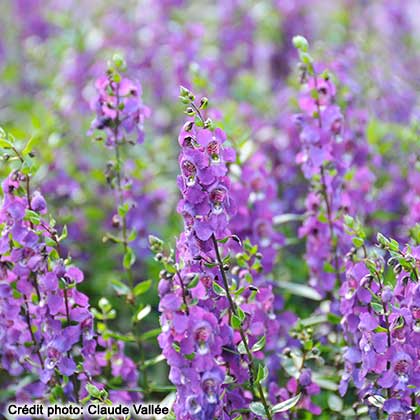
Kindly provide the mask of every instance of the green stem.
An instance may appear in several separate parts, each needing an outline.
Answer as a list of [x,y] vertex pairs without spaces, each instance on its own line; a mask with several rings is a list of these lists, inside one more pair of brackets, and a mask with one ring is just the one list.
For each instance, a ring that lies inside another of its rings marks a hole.
[[26,297],[24,294],[25,300],[25,304],[26,308],[25,315],[26,321],[32,340],[34,344],[35,351],[37,355],[41,365],[42,369],[44,369],[45,368],[43,359],[39,350],[37,341],[36,340],[35,336],[32,329],[32,325],[30,317],[29,305]]
[[[390,350],[392,342],[390,330],[390,326],[389,319],[385,302],[381,299],[381,302],[384,313],[384,316],[387,333],[387,341],[388,347]],[[375,273],[377,277],[380,288],[380,296],[382,295],[383,285],[382,279],[380,273],[376,270],[375,269]],[[391,366],[391,363],[388,359],[387,364],[387,370],[389,370]],[[388,387],[387,392],[387,396],[388,400],[391,396],[390,394],[390,390]]]
[[[121,170],[121,158],[119,149],[120,145],[116,141],[115,148],[116,170],[117,191],[118,207],[122,206],[124,202],[123,195],[122,183]],[[123,242],[124,255],[127,253],[129,246],[127,230],[127,221],[125,213],[121,218],[121,226],[122,238]],[[125,269],[130,288],[133,288],[134,284],[133,274],[130,266],[129,268]]]
[[[119,207],[123,205],[124,201],[122,183],[122,176],[121,171],[122,163],[120,151],[120,144],[118,141],[119,133],[119,129],[121,121],[119,119],[119,95],[117,91],[117,113],[115,121],[115,125],[113,132],[115,139],[116,183],[117,191],[117,215]],[[145,398],[150,394],[148,383],[147,369],[144,367],[145,357],[145,353],[143,344],[139,338],[137,338],[136,342],[140,355],[140,359],[138,363],[139,368],[142,374],[143,387]],[[127,227],[127,220],[125,211],[121,217],[121,226],[122,240],[124,255],[128,252],[129,246]],[[134,278],[131,266],[127,268],[124,267],[130,289],[132,292],[134,285]],[[135,327],[133,317],[132,318],[132,328],[134,333]]]
[[322,194],[324,198],[325,203],[327,212],[327,217],[330,233],[331,248],[333,256],[335,274],[336,278],[336,286],[340,284],[340,273],[339,260],[337,250],[336,236],[334,231],[334,227],[332,217],[332,206],[328,197],[326,181],[325,176],[324,166],[321,166],[321,184]]
[[[224,287],[229,304],[230,310],[234,315],[237,315],[237,308],[230,294],[228,281],[225,272],[216,237],[213,233],[211,237],[214,247],[217,261],[223,282]],[[245,350],[249,360],[250,376],[251,388],[254,384],[255,362],[254,358],[250,349],[246,338],[246,334],[241,324],[239,328],[239,332],[243,343],[244,343]],[[270,409],[265,397],[263,389],[261,384],[258,380],[255,384],[258,390],[260,400],[264,407],[265,412],[268,419],[272,420],[272,417]]]

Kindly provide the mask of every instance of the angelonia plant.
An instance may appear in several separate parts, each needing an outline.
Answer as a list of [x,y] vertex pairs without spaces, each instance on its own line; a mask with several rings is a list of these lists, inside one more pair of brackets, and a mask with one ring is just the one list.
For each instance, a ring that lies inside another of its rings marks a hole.
[[335,104],[336,88],[328,71],[318,73],[313,59],[308,52],[309,47],[305,38],[297,36],[292,39],[294,44],[298,50],[301,62],[303,90],[298,102],[302,112],[296,116],[296,122],[300,129],[301,150],[296,157],[297,162],[301,165],[305,178],[310,182],[311,190],[306,199],[306,206],[307,216],[299,232],[301,236],[306,236],[306,260],[310,269],[311,277],[309,283],[323,296],[333,292],[336,287],[341,284],[342,258],[346,240],[343,224],[343,213],[346,209],[342,194],[343,184],[343,179],[346,169],[343,159],[344,155],[341,145],[343,134],[343,116],[339,106]]
[[55,401],[77,401],[86,396],[85,385],[89,383],[94,373],[90,366],[95,358],[96,341],[93,330],[93,318],[90,310],[88,297],[77,289],[84,279],[83,273],[61,249],[61,242],[67,237],[66,227],[58,231],[54,220],[48,214],[47,203],[32,181],[38,166],[29,141],[21,150],[14,137],[1,130],[0,147],[6,151],[5,158],[11,167],[9,175],[2,183],[3,199],[1,210],[1,298],[0,302],[2,347],[1,364],[13,377],[33,378],[17,391],[20,399],[51,397]]
[[386,412],[390,419],[415,418],[419,408],[418,391],[420,383],[419,348],[419,296],[418,249],[409,245],[402,247],[398,242],[379,233],[377,237],[377,248],[367,252],[364,241],[365,233],[357,220],[347,217],[347,227],[360,241],[359,247],[354,249],[348,256],[346,274],[346,279],[340,290],[341,296],[340,310],[343,316],[341,323],[347,346],[344,353],[345,363],[345,373],[340,384],[340,393],[344,395],[350,382],[356,387],[362,399],[368,404],[370,413]]
[[0,161],[0,417],[11,418],[9,403],[95,405],[111,410],[120,405],[168,408],[168,414],[153,413],[160,420],[420,420],[420,294],[419,79],[418,0],[365,1],[337,0],[332,8],[326,0],[188,2],[181,0],[98,1],[19,0],[3,3],[0,21]]
[[[111,225],[114,231],[105,233],[102,241],[114,243],[120,247],[122,279],[112,279],[113,287],[116,293],[130,308],[131,323],[130,330],[124,334],[113,331],[106,321],[117,318],[116,311],[108,300],[103,297],[99,302],[101,311],[95,310],[94,314],[98,321],[98,331],[101,336],[101,344],[104,348],[108,364],[113,376],[121,378],[127,387],[136,389],[141,371],[142,393],[147,398],[150,391],[147,376],[144,343],[140,337],[139,324],[151,311],[151,306],[138,301],[138,297],[147,292],[151,285],[151,280],[140,281],[133,269],[137,258],[136,249],[133,243],[137,237],[138,225],[130,213],[137,210],[136,217],[146,217],[147,204],[136,200],[138,193],[132,189],[138,185],[129,177],[126,157],[129,153],[125,148],[131,148],[142,143],[144,139],[143,128],[144,119],[150,115],[150,111],[142,102],[142,89],[140,84],[122,75],[126,70],[125,59],[115,54],[108,66],[107,73],[96,80],[97,97],[93,107],[96,111],[96,117],[92,123],[89,133],[95,135],[95,140],[102,141],[113,153],[113,159],[108,161],[105,172],[106,181],[113,193],[115,202]],[[139,392],[127,392],[116,389],[110,395],[128,402],[141,398]],[[125,352],[126,342],[135,345],[137,357],[132,359]],[[142,201],[148,200],[146,195],[139,195]]]
[[[175,402],[175,413],[178,418],[192,419],[211,418],[248,418],[247,412],[261,414],[270,419],[273,415],[263,384],[269,371],[260,360],[265,343],[269,318],[265,315],[272,310],[271,289],[255,287],[252,280],[252,272],[259,270],[261,264],[257,249],[250,244],[245,248],[238,237],[229,230],[229,220],[235,214],[236,206],[232,195],[228,164],[235,160],[235,152],[227,143],[226,134],[205,114],[209,101],[205,96],[196,103],[195,94],[181,86],[180,99],[186,106],[185,112],[190,118],[185,122],[178,139],[181,149],[179,160],[181,175],[177,178],[182,197],[178,205],[178,211],[184,219],[184,231],[178,239],[175,252],[166,253],[162,243],[155,238],[151,238],[151,248],[165,265],[159,285],[162,333],[159,338],[163,353],[171,367],[169,378],[177,386],[177,398]],[[235,249],[238,258],[246,261],[244,269],[232,270],[231,254]]]

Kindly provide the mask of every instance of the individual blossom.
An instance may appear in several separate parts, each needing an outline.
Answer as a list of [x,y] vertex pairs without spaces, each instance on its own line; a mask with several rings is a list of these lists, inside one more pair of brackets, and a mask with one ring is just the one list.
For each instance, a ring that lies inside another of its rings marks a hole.
[[[367,255],[362,257],[357,253],[353,253],[348,260],[346,278],[341,290],[341,301],[340,308],[343,316],[342,325],[347,345],[344,355],[345,359],[345,372],[340,387],[340,393],[344,395],[350,382],[357,388],[362,399],[366,400],[373,410],[380,403],[391,418],[410,418],[410,414],[418,402],[417,392],[420,386],[420,372],[418,358],[419,329],[417,323],[420,288],[418,282],[418,262],[419,252],[417,248],[401,248],[397,242],[378,234],[379,246],[391,254],[386,263],[393,273],[386,274],[385,266],[382,258]],[[389,277],[395,277],[391,282]]]

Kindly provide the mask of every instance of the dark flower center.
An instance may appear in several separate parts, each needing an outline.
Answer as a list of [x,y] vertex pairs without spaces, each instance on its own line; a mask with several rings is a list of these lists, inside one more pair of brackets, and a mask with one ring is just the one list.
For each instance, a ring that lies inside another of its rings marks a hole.
[[212,190],[210,194],[210,199],[213,203],[218,204],[222,203],[224,200],[226,195],[226,191],[224,189],[220,188],[215,188],[217,189]]
[[193,176],[195,176],[196,172],[196,168],[194,164],[190,161],[186,160],[182,162],[182,170],[184,174],[187,178]]
[[394,370],[397,375],[400,376],[407,376],[410,368],[410,364],[408,360],[403,359],[398,361],[397,361],[394,366]]
[[405,418],[405,414],[401,412],[397,412],[390,414],[389,419],[390,420],[404,420]]
[[208,144],[207,149],[207,151],[213,161],[219,161],[220,159],[219,155],[220,151],[219,143],[216,141],[212,141]]
[[193,149],[195,147],[196,141],[194,137],[190,136],[186,136],[183,141],[183,146],[189,148]]
[[215,403],[217,402],[217,398],[216,387],[217,386],[216,381],[212,378],[208,378],[203,382],[202,387],[207,397],[208,402],[211,403]]
[[201,411],[201,407],[197,400],[196,396],[189,396],[186,401],[186,405],[187,409],[190,414],[194,415],[200,412]]
[[411,307],[412,314],[414,319],[419,320],[420,318],[420,307],[415,305]]
[[198,328],[195,332],[195,339],[197,343],[202,344],[207,342],[210,336],[210,332],[209,329],[203,326],[203,327]]

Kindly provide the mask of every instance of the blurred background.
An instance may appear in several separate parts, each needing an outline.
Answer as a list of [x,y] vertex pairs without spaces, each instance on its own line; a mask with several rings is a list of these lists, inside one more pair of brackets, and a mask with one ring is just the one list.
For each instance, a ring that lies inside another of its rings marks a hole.
[[[60,226],[67,225],[69,233],[66,245],[71,256],[84,271],[86,279],[82,287],[96,307],[101,296],[106,296],[118,311],[114,329],[124,332],[129,328],[129,317],[113,286],[121,277],[121,261],[118,248],[103,240],[105,232],[112,229],[114,198],[106,185],[105,168],[111,152],[86,135],[94,115],[91,104],[96,98],[94,81],[106,71],[107,63],[116,52],[126,58],[128,76],[140,82],[143,89],[143,101],[151,110],[151,117],[145,122],[145,144],[131,148],[125,168],[134,180],[133,197],[136,207],[130,214],[132,227],[138,234],[135,243],[137,258],[135,270],[137,280],[153,279],[153,285],[144,298],[154,309],[139,328],[144,332],[158,328],[157,291],[159,264],[155,262],[147,248],[147,236],[151,233],[163,238],[172,246],[183,227],[177,212],[178,134],[184,120],[183,108],[178,99],[179,85],[184,85],[200,95],[209,96],[215,118],[239,153],[239,163],[244,162],[258,150],[267,158],[267,169],[276,183],[276,214],[302,214],[307,187],[295,162],[298,146],[292,120],[297,108],[299,85],[298,57],[291,41],[296,33],[305,36],[311,44],[311,53],[322,68],[328,68],[334,76],[338,89],[337,99],[342,107],[357,110],[350,114],[368,145],[369,166],[374,174],[374,189],[368,192],[366,218],[372,231],[379,230],[403,239],[420,211],[412,213],[416,205],[406,195],[416,179],[417,141],[419,107],[420,69],[420,3],[416,0],[264,0],[185,1],[181,0],[100,1],[93,0],[1,0],[0,31],[0,124],[23,144],[31,137],[39,167],[34,185],[46,195],[50,211]],[[305,284],[308,274],[301,260],[305,249],[297,234],[298,224],[294,222],[279,227],[286,242],[277,252],[273,278]],[[306,317],[313,308],[283,289],[284,307]],[[158,363],[150,369],[155,383],[168,385],[165,363]],[[152,355],[159,355],[157,343],[152,338],[146,350]],[[0,176],[4,177],[9,169],[1,163]],[[363,187],[363,173],[357,182]]]

